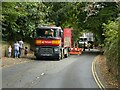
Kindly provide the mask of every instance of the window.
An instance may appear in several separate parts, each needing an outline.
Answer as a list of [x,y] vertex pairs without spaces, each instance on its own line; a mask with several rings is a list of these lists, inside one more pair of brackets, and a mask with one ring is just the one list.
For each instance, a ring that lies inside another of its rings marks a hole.
[[49,28],[46,29],[42,28],[44,29],[38,28],[36,32],[37,37],[56,37],[57,36],[57,32],[56,31],[58,30]]

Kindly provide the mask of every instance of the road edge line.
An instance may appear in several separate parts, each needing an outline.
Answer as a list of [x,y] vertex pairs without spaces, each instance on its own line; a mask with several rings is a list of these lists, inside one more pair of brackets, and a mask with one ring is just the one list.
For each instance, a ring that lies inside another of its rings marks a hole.
[[102,90],[106,90],[104,86],[101,82],[99,78],[98,79],[98,75],[95,68],[96,56],[92,63],[92,74],[95,80],[95,81],[100,89]]

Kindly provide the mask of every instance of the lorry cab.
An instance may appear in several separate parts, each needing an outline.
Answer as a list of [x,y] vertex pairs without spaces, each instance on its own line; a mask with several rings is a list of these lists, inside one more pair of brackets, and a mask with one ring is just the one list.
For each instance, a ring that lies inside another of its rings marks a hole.
[[36,29],[36,33],[34,42],[35,46],[35,53],[34,53],[37,59],[45,58],[49,57],[48,58],[52,57],[50,58],[56,58],[54,59],[60,60],[62,56],[62,39],[63,31],[61,27],[55,27],[51,26],[53,27],[47,26],[42,26],[44,27],[39,27]]
[[63,31],[61,27],[49,27],[45,26],[47,27],[43,26],[45,27],[40,27],[36,29],[36,37],[41,38],[52,38],[61,37],[62,35],[62,33]]

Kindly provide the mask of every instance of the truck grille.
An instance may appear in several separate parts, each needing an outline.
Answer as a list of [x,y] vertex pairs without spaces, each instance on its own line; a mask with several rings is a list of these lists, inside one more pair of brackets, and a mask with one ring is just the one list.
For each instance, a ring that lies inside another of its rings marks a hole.
[[51,48],[45,47],[47,48],[41,48],[40,50],[41,54],[52,54],[53,53],[53,49]]

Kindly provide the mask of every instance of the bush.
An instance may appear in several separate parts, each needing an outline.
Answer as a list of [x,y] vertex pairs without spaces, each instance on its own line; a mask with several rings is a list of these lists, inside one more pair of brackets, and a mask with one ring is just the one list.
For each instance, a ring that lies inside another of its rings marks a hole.
[[119,74],[118,71],[119,67],[118,62],[119,61],[118,56],[119,56],[118,53],[119,49],[118,48],[118,39],[117,39],[112,43],[111,44],[109,48],[108,46],[105,50],[105,54],[107,59],[107,64],[109,68],[109,71],[113,73],[117,78]]
[[120,78],[119,80],[120,75],[119,72],[120,68],[119,61],[120,63],[119,58],[120,58],[119,54],[120,50],[119,51],[120,47],[119,40],[120,42],[119,38],[120,38],[118,35],[118,30],[119,32],[118,25],[119,25],[118,22],[114,21],[116,22],[111,21],[107,24],[104,24],[105,36],[106,37],[105,40],[105,53],[104,53],[107,59],[107,64],[110,72],[114,74],[118,79],[119,82]]

